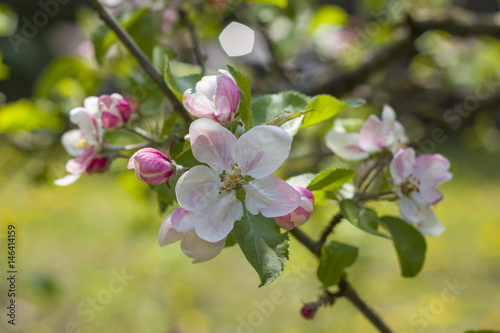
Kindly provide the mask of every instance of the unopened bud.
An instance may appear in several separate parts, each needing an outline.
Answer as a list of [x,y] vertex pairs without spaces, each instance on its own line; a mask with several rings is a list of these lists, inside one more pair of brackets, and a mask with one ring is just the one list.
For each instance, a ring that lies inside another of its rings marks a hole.
[[109,130],[114,130],[123,127],[129,120],[132,112],[129,104],[126,99],[119,94],[116,93],[111,95],[101,95],[99,98],[99,109],[102,113],[101,117],[103,126]]
[[298,207],[292,212],[283,216],[274,218],[277,225],[286,230],[292,230],[294,227],[303,225],[308,221],[312,213],[313,209],[314,200],[314,196],[311,191],[301,186],[295,186],[294,184],[293,188],[301,195],[301,201]]
[[318,305],[315,303],[307,303],[303,305],[300,311],[302,316],[306,319],[313,319],[318,309]]
[[164,154],[157,150],[152,148],[143,148],[135,153],[130,159],[127,168],[130,169],[135,169],[135,172],[138,179],[146,183],[153,185],[157,185],[162,183],[169,179],[175,172],[176,167],[175,162]]

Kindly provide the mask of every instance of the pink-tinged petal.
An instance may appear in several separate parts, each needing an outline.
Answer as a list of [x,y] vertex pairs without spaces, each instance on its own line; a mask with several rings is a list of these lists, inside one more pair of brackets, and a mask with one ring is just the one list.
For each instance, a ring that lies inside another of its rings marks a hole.
[[280,128],[275,126],[269,126],[266,125],[254,127],[240,137],[236,144],[236,163],[241,166],[243,175],[249,175],[255,178],[259,178],[267,176],[277,170],[288,157],[291,148],[292,138],[287,132]]
[[396,154],[391,162],[390,167],[390,172],[393,179],[396,184],[400,184],[407,180],[409,176],[413,173],[415,162],[415,152],[411,147],[406,149],[400,149]]
[[192,151],[195,158],[202,163],[206,163],[214,170],[218,173],[220,173],[225,170],[231,173],[234,165],[234,157],[237,139],[230,131],[213,121],[206,119],[198,119],[191,124],[189,129]]
[[172,214],[168,216],[163,220],[163,221],[159,231],[158,238],[159,245],[162,246],[168,245],[176,242],[182,239],[184,234],[181,232],[176,231],[171,224],[171,222]]
[[188,211],[182,208],[179,208],[173,211],[171,221],[173,227],[178,231],[181,232],[185,232],[194,228],[196,218],[194,213],[190,211]]
[[414,200],[421,204],[426,206],[430,205],[434,205],[441,201],[444,195],[433,186],[427,186],[420,184],[418,186],[418,191],[414,191],[410,193],[410,197]]
[[399,199],[398,204],[400,212],[403,218],[408,221],[417,223],[422,220],[422,216],[421,207],[418,206],[416,202],[406,197],[404,197]]
[[217,78],[217,88],[215,96],[215,116],[219,123],[228,123],[233,119],[240,100],[240,95],[238,87],[234,81],[230,77],[223,75],[218,75]]
[[292,212],[283,216],[277,217],[274,218],[276,224],[284,229],[288,230],[292,230],[296,226],[300,226],[306,223],[309,219],[311,215],[313,210],[314,196],[311,191],[301,186],[292,186],[301,196],[301,200],[299,206]]
[[85,139],[82,131],[78,129],[74,129],[68,131],[64,133],[61,139],[62,144],[65,149],[69,155],[74,156],[78,156],[82,154],[85,150],[85,146],[87,143]]
[[417,228],[423,235],[428,236],[440,236],[444,232],[446,228],[440,223],[435,214],[429,207],[423,213],[423,220],[417,224]]
[[387,104],[386,103],[383,107],[381,118],[384,123],[390,124],[396,120],[396,113],[392,107]]
[[102,173],[106,172],[107,171],[109,166],[110,160],[108,156],[97,156],[92,159],[92,160],[88,166],[85,170],[87,174]]
[[299,205],[301,201],[301,196],[293,187],[284,181],[274,176],[269,176],[262,178],[253,180],[247,185],[242,185],[246,192],[245,204],[250,213],[255,215],[259,213],[259,212],[266,217],[279,217],[293,212]]
[[99,125],[95,116],[84,108],[79,107],[71,110],[70,113],[70,120],[79,127],[82,131],[87,142],[91,145],[98,145],[100,141]]
[[131,157],[127,166],[128,170],[134,168],[138,179],[149,184],[158,185],[164,182],[174,174],[176,168],[175,163],[164,154],[156,149],[150,148],[143,148],[138,151]]
[[327,147],[331,150],[338,156],[343,159],[347,161],[357,161],[365,159],[369,157],[369,154],[366,152],[359,146],[360,142],[360,134],[356,133],[344,133],[332,130],[329,130],[326,135],[325,139]]
[[281,228],[289,231],[291,230],[296,226],[294,222],[293,222],[291,218],[291,214],[286,214],[286,215],[274,218],[275,223]]
[[197,217],[195,224],[195,230],[199,237],[209,242],[217,242],[226,238],[233,228],[235,221],[240,220],[243,215],[243,205],[236,197],[235,191],[223,192],[215,198],[216,200],[210,205],[205,206],[195,211]]
[[123,122],[127,123],[129,121],[132,111],[132,109],[130,105],[126,99],[122,96],[119,94],[115,93],[111,95],[111,96],[115,102],[115,106],[119,113],[123,121]]
[[99,96],[99,100],[98,104],[100,108],[108,109],[109,110],[113,104],[113,98],[109,95],[106,94]]
[[66,165],[66,169],[69,173],[74,174],[79,174],[85,171],[87,168],[91,163],[93,159],[95,154],[95,150],[94,146],[92,146],[86,150],[82,155],[78,156],[75,158],[68,161]]
[[216,94],[217,88],[217,76],[215,75],[211,75],[209,76],[204,76],[201,80],[196,83],[195,90],[196,92],[205,96],[211,101],[213,101]]
[[192,168],[180,177],[176,185],[176,194],[179,205],[183,208],[190,211],[194,211],[199,208],[209,207],[214,205],[219,199],[219,192],[222,184],[218,175],[213,170],[206,166],[199,165]]
[[75,182],[80,178],[82,174],[81,173],[79,174],[71,174],[64,177],[58,179],[54,181],[54,184],[58,186],[67,186],[74,183]]
[[103,126],[107,129],[110,130],[114,130],[119,128],[123,126],[123,122],[121,118],[115,115],[111,112],[108,110],[104,110],[102,113],[102,118],[101,118]]
[[450,162],[443,156],[439,154],[422,154],[417,157],[415,161],[413,176],[416,180],[418,180],[422,183],[426,183],[425,186],[428,187],[436,187],[452,178],[452,174],[448,171],[450,167]]
[[208,242],[202,239],[198,236],[194,230],[190,230],[185,233],[181,241],[181,250],[190,258],[194,259],[192,263],[199,263],[207,261],[212,259],[220,253],[224,247],[225,243],[225,238],[217,242]]
[[389,130],[389,125],[383,122],[375,116],[371,115],[365,122],[362,127],[360,133],[360,141],[359,146],[365,151],[370,153],[374,153],[382,150],[392,144],[392,140],[393,138]]
[[208,118],[206,119],[216,120],[215,113],[215,106],[212,100],[203,94],[199,93],[191,93],[191,89],[187,89],[183,96],[183,104],[185,108],[189,111],[191,115],[197,118]]

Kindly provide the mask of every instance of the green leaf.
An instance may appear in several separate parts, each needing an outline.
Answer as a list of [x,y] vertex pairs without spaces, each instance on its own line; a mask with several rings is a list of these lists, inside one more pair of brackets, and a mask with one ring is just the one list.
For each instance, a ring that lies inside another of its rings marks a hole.
[[149,185],[151,189],[157,193],[158,197],[158,201],[161,213],[165,212],[168,206],[173,204],[176,199],[175,190],[175,186],[179,178],[177,175],[169,179],[169,186],[165,183],[157,185]]
[[225,248],[234,246],[236,243],[236,242],[232,234],[230,232],[227,237],[225,243],[224,248],[225,246]]
[[164,78],[167,85],[181,103],[183,102],[183,96],[184,92],[188,89],[194,89],[196,83],[202,79],[203,75],[201,74],[192,74],[180,77],[177,78],[173,76],[169,62],[167,61],[165,65]]
[[[107,27],[105,26],[100,26],[94,34],[93,39],[95,51],[95,55],[98,62],[101,63],[108,49],[112,45],[118,40],[116,34]],[[140,21],[143,16],[149,12],[149,7],[141,7],[143,8],[125,10],[119,13],[116,17],[120,24],[126,31],[130,33],[134,32],[137,33]],[[139,41],[138,39],[134,38],[134,40]],[[149,53],[144,50],[146,54]]]
[[245,214],[241,220],[236,222],[232,234],[247,259],[259,275],[261,282],[260,286],[264,286],[270,283],[280,275],[284,268],[288,259],[289,239],[287,233],[281,234],[279,228],[272,218],[266,218],[260,214],[256,215],[251,215],[245,208]]
[[335,190],[339,188],[344,184],[352,179],[354,174],[353,170],[340,168],[333,168],[324,170],[317,174],[307,187],[311,191],[315,191],[325,189],[331,190]]
[[256,2],[264,4],[267,4],[276,6],[280,8],[286,8],[288,4],[288,1],[286,0],[246,0],[244,1]]
[[425,259],[426,245],[424,237],[413,226],[401,219],[395,217],[385,216],[378,220],[388,229],[391,234],[398,257],[403,277],[412,277],[418,274],[422,268]]
[[344,269],[352,265],[356,260],[358,252],[358,248],[345,244],[337,242],[328,242],[322,249],[317,275],[319,279],[325,287],[333,286],[339,283]]
[[0,133],[23,131],[31,131],[39,129],[59,130],[63,124],[61,117],[57,113],[53,111],[53,107],[51,103],[42,99],[35,99],[31,100],[22,99],[0,106]]
[[254,124],[252,117],[252,111],[250,106],[251,98],[251,93],[250,82],[247,76],[246,76],[234,68],[228,65],[227,66],[237,85],[243,94],[242,99],[239,106],[239,115],[245,126],[246,131],[252,128]]
[[387,236],[383,234],[378,231],[378,217],[376,211],[372,209],[362,206],[356,201],[351,199],[347,199],[340,202],[340,208],[343,215],[348,221],[358,228],[371,234],[382,237],[387,238]]
[[349,105],[340,101],[334,97],[329,95],[318,95],[311,100],[307,106],[306,111],[315,111],[309,113],[305,115],[303,120],[302,127],[303,128],[315,125],[332,118],[345,109],[349,108]]
[[[276,94],[272,94],[261,96],[253,100],[251,104],[253,119],[256,125],[263,124],[270,124],[278,126],[285,124],[283,128],[293,135],[297,132],[302,122],[302,116],[299,120],[299,117],[308,112],[306,111],[307,105],[311,98],[305,95],[291,91]],[[284,124],[289,121],[289,123]]]
[[350,108],[354,108],[362,106],[366,104],[366,100],[362,99],[345,99],[347,100],[342,100],[342,102],[348,105],[349,105]]

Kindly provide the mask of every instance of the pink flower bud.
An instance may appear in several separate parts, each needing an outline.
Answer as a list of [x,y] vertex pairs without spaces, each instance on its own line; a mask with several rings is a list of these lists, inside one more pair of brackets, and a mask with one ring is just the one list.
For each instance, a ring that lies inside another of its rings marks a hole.
[[101,117],[103,126],[109,130],[114,130],[119,128],[125,125],[129,121],[131,113],[131,108],[128,102],[119,94],[116,93],[111,95],[101,95],[99,98],[99,109],[102,114]]
[[89,165],[85,170],[88,174],[99,173],[103,173],[107,171],[109,164],[109,158],[106,156],[97,156],[92,159],[92,160]]
[[311,215],[313,210],[313,206],[315,198],[311,191],[301,186],[292,186],[301,196],[301,201],[298,207],[292,212],[286,215],[274,218],[277,225],[286,230],[292,230],[294,227],[303,225],[308,221]]
[[300,311],[301,311],[301,315],[306,319],[313,319],[314,316],[318,309],[317,304],[315,303],[307,303],[305,304],[304,304]]
[[183,101],[185,107],[194,117],[201,118],[207,118],[222,124],[232,121],[237,110],[240,99],[239,89],[235,82],[228,72],[221,70],[222,75],[212,76],[205,76],[197,83],[195,88],[196,92],[192,93],[191,89],[186,90],[184,94]]
[[138,179],[148,184],[157,185],[164,182],[174,174],[176,169],[175,162],[159,151],[152,148],[143,148],[135,153],[130,159],[127,168],[131,169],[135,168],[135,172]]

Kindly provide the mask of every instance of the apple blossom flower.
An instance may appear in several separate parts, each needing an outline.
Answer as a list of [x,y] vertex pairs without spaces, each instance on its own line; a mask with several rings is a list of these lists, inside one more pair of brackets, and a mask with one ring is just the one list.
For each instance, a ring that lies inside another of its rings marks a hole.
[[175,162],[164,154],[157,150],[152,148],[143,148],[133,154],[129,161],[127,168],[130,169],[135,169],[135,172],[138,179],[148,184],[157,185],[163,183],[175,173],[176,167]]
[[246,208],[250,214],[256,215],[260,212],[264,217],[277,217],[291,213],[298,207],[301,201],[300,194],[290,185],[277,177],[271,175],[287,158],[291,147],[292,137],[282,129],[274,126],[265,125],[252,128],[238,139],[227,129],[209,119],[198,119],[190,125],[189,133],[193,155],[199,161],[208,165],[197,165],[182,175],[176,185],[176,196],[181,207],[203,218],[184,218],[180,224],[173,224],[177,232],[194,228],[199,237],[209,242],[216,242],[225,238],[233,228],[235,222],[244,215],[241,199],[245,201]]
[[402,216],[406,220],[417,224],[417,228],[425,235],[432,236],[437,236],[443,233],[445,229],[440,223],[430,208],[442,200],[443,194],[436,189],[436,187],[452,178],[452,174],[448,171],[450,167],[450,163],[446,158],[439,154],[423,154],[415,157],[415,151],[411,148],[399,150],[394,157],[390,165],[390,172],[396,187],[395,191],[399,198],[398,205]]
[[384,150],[388,150],[394,153],[400,148],[404,147],[409,142],[402,124],[395,119],[396,115],[393,109],[389,105],[384,105],[381,119],[372,114],[364,123],[361,129],[360,133],[348,133],[339,123],[335,123],[334,127],[328,131],[325,137],[327,147],[329,148],[337,155],[341,158],[348,161],[358,161],[368,158],[371,154],[379,152]]
[[98,102],[99,110],[101,114],[102,123],[104,127],[109,130],[114,130],[122,127],[129,121],[131,114],[131,108],[126,99],[117,93],[110,95],[101,95]]
[[191,89],[186,90],[183,97],[183,103],[186,109],[196,118],[207,118],[222,124],[228,123],[233,120],[235,114],[239,104],[240,98],[239,89],[231,75],[226,70],[219,70],[223,75],[217,75],[205,76],[196,84],[195,88],[196,92],[193,94]]
[[193,263],[198,263],[210,260],[219,254],[224,247],[226,238],[219,241],[211,243],[200,238],[196,233],[194,229],[187,230],[183,232],[177,231],[172,225],[172,220],[175,218],[178,222],[184,218],[188,218],[192,213],[181,208],[178,208],[170,215],[165,218],[160,228],[158,239],[160,246],[164,246],[181,240],[181,250],[189,257],[193,259]]
[[275,217],[274,220],[278,226],[286,230],[292,230],[294,227],[303,225],[308,221],[311,215],[313,210],[313,206],[315,198],[312,192],[306,188],[301,186],[292,185],[293,188],[299,193],[301,197],[301,201],[298,207],[292,212],[283,216]]
[[77,125],[80,129],[73,129],[63,134],[61,141],[68,154],[75,157],[67,162],[66,169],[71,175],[62,178],[55,181],[55,184],[61,186],[69,185],[78,179],[83,172],[93,173],[106,171],[109,159],[98,155],[102,146],[104,130],[99,118],[98,97],[93,96],[84,99],[84,107],[79,107],[75,108],[70,111],[70,121]]

